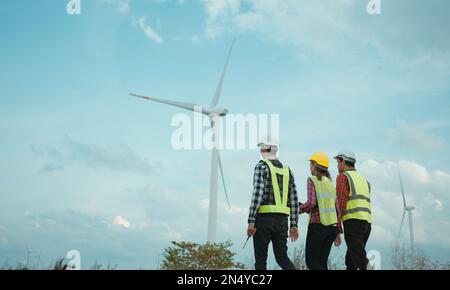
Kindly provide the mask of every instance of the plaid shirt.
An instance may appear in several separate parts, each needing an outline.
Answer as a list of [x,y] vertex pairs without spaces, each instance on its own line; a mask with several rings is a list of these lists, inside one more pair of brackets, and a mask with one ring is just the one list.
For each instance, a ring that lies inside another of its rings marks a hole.
[[[253,182],[254,186],[251,204],[249,211],[248,224],[254,224],[260,205],[274,205],[275,203],[274,193],[270,171],[268,165],[262,159],[256,166],[254,172],[254,177]],[[290,169],[289,170],[290,174],[289,185],[287,206],[291,208],[290,217],[290,227],[297,227],[299,213],[297,191],[293,175]],[[282,176],[277,174],[281,197],[283,195]],[[278,160],[269,160],[275,167],[282,168],[282,163]]]
[[[337,176],[336,183],[336,189],[337,199],[339,203],[339,206],[341,213],[345,213],[346,208],[348,200],[348,197],[350,193],[349,182],[347,176],[342,173]],[[368,182],[369,188],[370,191],[371,186]],[[347,171],[356,171],[353,169],[349,170]]]
[[[310,224],[316,223],[320,223],[320,217],[319,208],[317,202],[316,193],[314,184],[310,178],[308,178],[307,183],[307,203],[300,203],[299,210],[301,214],[306,212],[310,214]],[[337,218],[338,222],[337,224],[339,233],[342,233],[341,220],[341,213],[339,200],[340,199],[336,198],[335,205],[337,213]]]

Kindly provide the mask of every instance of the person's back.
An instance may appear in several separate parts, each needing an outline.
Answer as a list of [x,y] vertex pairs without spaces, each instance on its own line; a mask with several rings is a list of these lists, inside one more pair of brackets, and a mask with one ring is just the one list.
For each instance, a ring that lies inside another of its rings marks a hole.
[[310,270],[328,270],[328,260],[332,245],[341,230],[340,227],[340,212],[336,202],[336,195],[334,186],[329,171],[329,161],[328,157],[324,152],[318,151],[309,158],[311,175],[307,181],[307,202],[300,204],[300,213],[309,213],[309,222],[305,248],[305,260],[307,265]]
[[267,255],[269,243],[272,242],[276,260],[282,269],[289,270],[294,270],[295,268],[287,255],[288,221],[290,215],[290,235],[292,240],[296,240],[298,236],[297,224],[298,220],[298,199],[293,175],[288,166],[282,164],[276,157],[277,147],[272,145],[259,144],[263,158],[255,167],[254,176],[254,186],[248,221],[249,224],[247,234],[253,236],[255,259],[255,269],[260,270],[265,270],[267,262]]
[[372,216],[371,211],[370,184],[355,168],[355,164],[356,160],[353,153],[340,153],[335,158],[338,163],[338,169],[340,173],[337,178],[336,185],[336,192],[342,214],[342,219],[344,227],[344,235],[347,246],[347,251],[345,261],[348,270],[354,270],[358,269],[363,270],[370,269],[371,267],[367,258],[365,248],[371,232]]

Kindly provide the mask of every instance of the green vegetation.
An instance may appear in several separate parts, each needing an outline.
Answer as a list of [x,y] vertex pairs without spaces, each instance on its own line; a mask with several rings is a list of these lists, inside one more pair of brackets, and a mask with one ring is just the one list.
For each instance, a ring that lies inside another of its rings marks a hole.
[[233,258],[235,255],[229,248],[233,245],[230,241],[220,243],[207,243],[202,245],[188,242],[172,242],[172,246],[168,247],[163,254],[163,260],[161,264],[161,269],[166,270],[173,270],[177,269],[182,270],[212,270],[235,269],[244,269],[245,267],[242,263],[234,262]]
[[[233,245],[231,241],[226,242],[198,244],[189,242],[173,242],[165,250],[159,267],[164,270],[230,270],[253,269],[253,261],[249,261],[245,264],[234,261],[235,253],[230,250]],[[441,262],[437,260],[429,258],[417,248],[413,254],[408,247],[393,246],[391,257],[392,269],[397,270],[450,270],[450,262]],[[68,270],[67,260],[62,258],[58,259],[52,264],[47,267],[39,267],[39,263],[31,265],[29,255],[24,263],[20,263],[14,267],[5,262],[0,268],[0,270]],[[289,254],[295,266],[299,270],[307,270],[305,259],[304,245],[292,249]],[[345,270],[345,257],[341,254],[339,255],[331,255],[329,261],[329,270]],[[115,270],[119,268],[118,265],[106,264],[105,265],[95,262],[93,266],[88,269],[93,270]],[[268,269],[280,269],[277,264],[268,265]],[[144,268],[136,268],[141,270]]]

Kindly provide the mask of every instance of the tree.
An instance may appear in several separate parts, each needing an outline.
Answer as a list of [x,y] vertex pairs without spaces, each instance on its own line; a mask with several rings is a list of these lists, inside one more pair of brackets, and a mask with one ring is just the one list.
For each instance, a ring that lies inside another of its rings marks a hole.
[[226,242],[218,243],[207,243],[202,245],[189,242],[172,242],[172,246],[165,249],[161,266],[162,270],[212,270],[235,269],[243,269],[246,267],[241,263],[233,261],[234,254],[229,248],[233,245],[231,241]]
[[413,252],[405,247],[397,244],[392,247],[392,265],[395,270],[450,270],[450,262],[442,262],[430,258],[425,255],[418,248]]

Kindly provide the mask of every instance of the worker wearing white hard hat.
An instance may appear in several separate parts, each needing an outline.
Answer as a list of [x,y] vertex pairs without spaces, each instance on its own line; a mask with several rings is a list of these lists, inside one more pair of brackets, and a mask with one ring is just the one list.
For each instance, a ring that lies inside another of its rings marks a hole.
[[342,160],[347,161],[352,163],[356,163],[356,159],[355,154],[351,151],[347,150],[343,150],[339,152],[334,158],[335,159],[341,158]]
[[[347,246],[347,252],[345,258],[345,263],[348,270],[364,270],[372,268],[367,258],[365,248],[371,232],[372,217],[371,212],[371,187],[369,181],[355,170],[356,156],[352,151],[344,150],[337,154],[334,158],[337,161],[339,174],[336,181],[336,192],[342,217],[344,232],[344,236]],[[340,234],[336,240],[336,244],[340,244]]]
[[[271,241],[276,260],[280,267],[285,270],[295,270],[295,267],[287,254],[287,244],[288,232],[292,241],[298,240],[298,231],[297,227],[298,221],[299,209],[297,193],[293,175],[291,171],[287,165],[283,165],[277,158],[277,154],[279,146],[278,140],[275,136],[265,135],[258,144],[262,158],[255,167],[254,176],[254,186],[249,213],[247,235],[253,238],[256,270],[265,270],[267,266],[267,259],[268,247]],[[288,217],[290,217],[290,230],[288,227]]]

